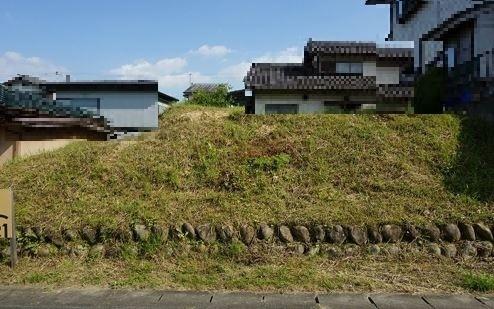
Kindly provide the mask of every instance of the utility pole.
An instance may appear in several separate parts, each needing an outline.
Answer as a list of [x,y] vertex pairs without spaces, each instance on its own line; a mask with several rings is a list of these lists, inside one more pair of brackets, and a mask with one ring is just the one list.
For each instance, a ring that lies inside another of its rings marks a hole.
[[194,84],[192,82],[192,73],[189,73],[189,81],[190,85]]

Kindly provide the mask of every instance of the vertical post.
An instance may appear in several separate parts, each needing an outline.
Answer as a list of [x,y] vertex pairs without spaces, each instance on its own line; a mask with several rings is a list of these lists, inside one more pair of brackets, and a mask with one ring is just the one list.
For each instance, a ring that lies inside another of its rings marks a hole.
[[10,249],[11,265],[11,269],[14,269],[18,261],[17,252],[17,247],[16,230],[15,209],[15,203],[14,196],[12,188],[10,191],[12,204],[12,237],[10,240]]

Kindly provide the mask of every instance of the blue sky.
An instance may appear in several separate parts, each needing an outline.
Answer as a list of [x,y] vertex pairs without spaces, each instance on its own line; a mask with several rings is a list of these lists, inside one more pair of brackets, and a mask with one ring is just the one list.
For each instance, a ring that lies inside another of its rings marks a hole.
[[110,0],[89,0],[79,1],[57,0],[42,1],[36,0],[0,0],[0,27],[3,31],[0,43],[0,80],[5,80],[18,73],[35,75],[51,80],[61,79],[54,73],[70,74],[76,79],[158,79],[161,90],[178,97],[188,85],[190,73],[194,82],[228,82],[235,88],[242,88],[242,79],[251,62],[300,62],[304,46],[308,38],[319,40],[348,40],[383,41],[389,30],[388,12],[385,6],[364,6],[364,0],[253,0],[246,1],[232,0],[156,0],[134,1]]

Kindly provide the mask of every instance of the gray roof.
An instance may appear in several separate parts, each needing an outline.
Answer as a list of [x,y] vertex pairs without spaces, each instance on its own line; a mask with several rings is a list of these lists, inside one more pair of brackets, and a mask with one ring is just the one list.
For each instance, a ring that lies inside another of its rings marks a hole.
[[309,40],[305,48],[305,51],[311,53],[319,53],[317,52],[336,54],[375,54],[377,48],[376,43],[370,42],[343,41],[317,41]]
[[204,91],[208,92],[216,90],[219,87],[224,85],[225,84],[215,83],[194,83],[188,88],[184,91],[184,96],[187,96],[194,93],[198,91]]
[[401,48],[389,47],[379,48],[375,42],[340,41],[317,41],[309,40],[305,48],[305,52],[309,54],[321,53],[325,54],[346,55],[351,55],[368,56],[372,57],[376,56],[380,58],[409,58],[413,57],[413,48]]

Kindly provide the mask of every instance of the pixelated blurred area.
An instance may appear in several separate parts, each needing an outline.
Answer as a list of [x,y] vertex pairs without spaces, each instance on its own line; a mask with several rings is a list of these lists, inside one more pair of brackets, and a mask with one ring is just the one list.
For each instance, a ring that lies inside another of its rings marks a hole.
[[68,75],[65,82],[48,82],[35,77],[24,75],[19,75],[0,85],[0,163],[15,157],[22,157],[38,153],[47,150],[55,149],[77,140],[102,141],[120,138],[157,129],[160,109],[179,100],[158,91],[158,81],[71,81]]

